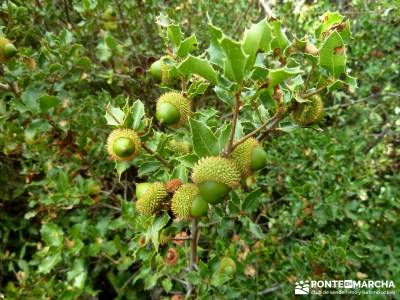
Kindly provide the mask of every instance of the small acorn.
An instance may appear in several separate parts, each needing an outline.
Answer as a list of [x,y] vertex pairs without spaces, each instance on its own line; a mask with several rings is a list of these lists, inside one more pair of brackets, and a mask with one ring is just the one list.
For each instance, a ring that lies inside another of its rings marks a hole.
[[168,126],[175,125],[183,125],[186,121],[191,112],[189,100],[180,93],[176,92],[167,92],[160,97],[157,102],[156,117],[161,123]]
[[150,185],[136,203],[136,207],[140,214],[147,216],[155,215],[162,207],[165,203],[166,199],[168,195],[166,188],[164,184],[160,182],[155,182]]
[[174,139],[173,139],[168,143],[168,147],[177,155],[184,155],[190,153],[191,149],[191,144],[185,141],[177,141]]
[[192,178],[193,182],[197,184],[199,189],[199,193],[203,198],[203,199],[212,204],[220,203],[227,195],[230,188],[235,189],[240,183],[240,172],[234,162],[230,159],[219,157],[206,157],[199,160],[193,168]]
[[218,272],[219,272],[226,275],[233,275],[236,271],[236,264],[234,260],[232,258],[228,257],[223,257],[220,262],[218,268]]
[[162,78],[162,73],[161,68],[162,60],[160,59],[153,62],[148,71],[154,78],[160,81]]
[[310,97],[308,102],[298,103],[293,112],[292,113],[292,117],[294,122],[302,126],[307,126],[319,121],[322,116],[323,108],[323,102],[321,97],[317,94]]
[[0,37],[0,62],[2,62],[6,60],[11,58],[16,55],[17,51],[17,49],[14,44],[10,42],[7,38],[3,37]]
[[171,208],[175,216],[180,219],[186,220],[190,219],[191,215],[192,202],[198,194],[198,187],[194,184],[188,183],[182,185],[174,194],[171,201]]
[[243,178],[246,178],[252,174],[253,172],[262,168],[266,165],[266,161],[267,157],[266,153],[256,138],[249,138],[244,142],[236,147],[232,153],[231,152],[231,157],[234,161],[240,170]]
[[120,161],[127,161],[131,160],[138,154],[141,147],[141,143],[139,138],[135,131],[130,129],[116,129],[112,131],[107,140],[107,149],[109,154],[113,160]]
[[145,193],[147,190],[151,185],[151,183],[145,182],[141,183],[138,183],[136,184],[135,193],[137,199],[141,198]]
[[196,196],[192,202],[191,209],[191,215],[194,217],[202,217],[207,215],[208,211],[208,202],[204,200],[201,196]]

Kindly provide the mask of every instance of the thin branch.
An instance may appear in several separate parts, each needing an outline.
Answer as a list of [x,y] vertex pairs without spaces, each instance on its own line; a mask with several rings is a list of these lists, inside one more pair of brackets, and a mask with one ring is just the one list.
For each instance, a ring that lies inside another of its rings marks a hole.
[[237,124],[238,114],[239,116],[240,103],[240,99],[241,89],[235,93],[235,108],[233,114],[232,121],[232,125],[230,134],[227,149],[226,147],[225,154],[226,156],[230,154],[233,149],[232,147]]
[[321,92],[322,91],[328,86],[329,82],[327,81],[326,83],[314,91],[312,92],[306,93],[308,94],[303,94],[301,97],[304,99],[306,99],[312,96]]
[[173,237],[175,238],[171,238],[171,240],[178,241],[182,241],[189,240],[193,239],[191,237],[187,237],[177,238]]
[[266,295],[266,294],[274,292],[280,289],[282,287],[279,285],[275,285],[271,287],[259,292],[258,293],[259,296]]
[[122,125],[118,120],[108,108],[107,106],[105,109],[107,113],[111,116],[118,125]]
[[246,9],[237,20],[234,25],[233,27],[234,29],[234,31],[233,31],[235,35],[238,33],[242,20],[245,18],[251,6],[253,1],[251,0],[247,2],[249,3],[248,4]]
[[166,160],[149,148],[147,145],[143,144],[142,143],[142,148],[151,155],[155,157],[158,160],[164,165],[170,169],[172,169],[172,168]]
[[197,264],[197,254],[198,234],[199,230],[198,225],[198,220],[197,218],[193,218],[192,220],[191,237],[191,252],[189,269],[192,271],[196,268]]

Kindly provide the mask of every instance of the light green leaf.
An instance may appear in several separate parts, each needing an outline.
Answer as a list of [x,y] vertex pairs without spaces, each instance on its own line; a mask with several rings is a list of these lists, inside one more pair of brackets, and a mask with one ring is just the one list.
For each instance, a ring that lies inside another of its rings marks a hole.
[[200,157],[203,157],[213,155],[218,155],[218,140],[211,130],[207,125],[192,118],[190,118],[189,121],[191,132],[192,143],[194,152]]
[[179,25],[173,24],[172,24],[167,27],[167,33],[169,40],[173,43],[176,48],[181,44],[182,38],[182,33],[180,28]]
[[58,250],[54,253],[52,253],[48,255],[43,259],[39,265],[38,269],[38,273],[42,273],[46,274],[50,272],[62,259],[60,250]]
[[319,63],[320,66],[325,69],[336,78],[339,78],[342,73],[345,73],[345,67],[347,58],[346,57],[344,45],[343,41],[338,32],[335,29],[326,40],[320,50]]
[[74,261],[71,268],[67,273],[67,281],[72,282],[72,286],[78,289],[82,289],[85,285],[86,280],[87,276],[87,272],[85,267],[84,264],[84,260],[80,258],[78,258],[74,260]]
[[151,240],[156,250],[158,251],[159,245],[159,234],[161,230],[165,227],[168,222],[170,218],[167,213],[162,215],[163,216],[158,216],[152,219],[152,223],[145,234],[145,239],[146,243]]
[[244,34],[243,43],[243,49],[245,53],[249,55],[246,68],[249,69],[254,65],[257,53],[260,49],[264,52],[268,52],[271,50],[272,34],[272,30],[268,23],[266,19],[265,19],[260,22],[256,24],[253,24],[251,28],[246,30]]
[[271,47],[273,49],[280,49],[282,53],[283,52],[289,44],[289,41],[286,35],[281,28],[282,24],[279,20],[275,20],[270,23],[270,24],[272,28],[274,38],[272,42]]
[[130,166],[130,162],[122,161],[117,161],[115,164],[115,168],[119,177],[119,180],[123,172],[127,170]]
[[235,41],[230,38],[225,36],[220,41],[220,43],[224,52],[225,56],[223,60],[224,62],[224,75],[230,80],[236,82],[240,84],[243,80],[245,73],[245,69],[248,57],[250,57],[244,53],[241,43]]
[[58,225],[50,223],[46,223],[42,225],[41,230],[40,230],[43,241],[49,246],[59,247],[63,245],[64,235],[63,231],[62,230]]
[[137,99],[133,104],[131,109],[132,115],[132,127],[133,129],[137,129],[140,128],[143,118],[145,114],[144,105],[141,100]]
[[188,92],[187,90],[188,98],[191,100],[198,95],[203,94],[207,89],[209,85],[209,83],[201,80],[197,80],[193,82],[192,83],[189,87]]
[[214,84],[217,82],[217,74],[216,72],[211,65],[207,60],[196,57],[190,55],[183,61],[182,61],[178,67],[178,70],[187,76],[189,76],[192,74],[196,74],[204,78]]
[[119,126],[123,124],[124,122],[124,115],[125,117],[124,111],[117,107],[112,106],[110,103],[107,106],[107,108],[105,116],[108,125]]
[[337,12],[326,12],[326,13],[322,15],[321,20],[322,18],[322,22],[321,24],[315,31],[315,36],[317,39],[321,38],[321,35],[330,29],[332,25],[339,24],[343,21],[344,17]]
[[177,56],[181,57],[185,57],[188,54],[193,51],[197,48],[197,43],[198,43],[195,35],[194,34],[192,35],[183,41],[181,43],[177,51]]
[[222,38],[223,34],[222,30],[220,28],[216,27],[210,23],[208,25],[208,30],[210,38],[210,44],[207,50],[208,55],[209,54],[210,58],[210,62],[219,66],[223,69],[223,63],[224,53],[222,48],[220,44],[220,39]]
[[59,99],[55,96],[45,95],[41,95],[38,100],[39,102],[40,108],[42,112],[47,112],[49,109],[58,107],[61,104]]
[[284,68],[269,70],[268,77],[268,83],[269,83],[268,87],[272,89],[276,85],[280,84],[289,78],[301,73],[302,71],[299,67],[291,68],[284,67]]

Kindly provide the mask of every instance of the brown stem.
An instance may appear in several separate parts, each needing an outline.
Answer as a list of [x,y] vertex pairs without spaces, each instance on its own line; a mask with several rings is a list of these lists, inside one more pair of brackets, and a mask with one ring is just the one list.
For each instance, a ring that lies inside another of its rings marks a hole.
[[142,148],[151,155],[153,156],[163,164],[170,169],[172,169],[172,168],[166,160],[152,150],[144,144],[142,144]]
[[192,220],[191,245],[191,252],[189,269],[192,271],[195,270],[197,262],[197,254],[198,234],[198,220],[197,218],[193,218]]
[[316,90],[312,92],[302,95],[302,98],[305,99],[306,99],[316,94],[317,94],[322,91],[328,86],[329,82],[326,82],[325,84]]
[[122,125],[118,120],[108,108],[107,106],[105,109],[108,114],[113,118],[116,123],[118,123],[118,125]]
[[233,114],[232,121],[232,125],[230,134],[227,148],[226,149],[224,155],[226,156],[230,154],[233,149],[232,146],[233,146],[233,142],[236,129],[237,121],[239,113],[240,103],[240,99],[241,89],[235,93],[235,108]]

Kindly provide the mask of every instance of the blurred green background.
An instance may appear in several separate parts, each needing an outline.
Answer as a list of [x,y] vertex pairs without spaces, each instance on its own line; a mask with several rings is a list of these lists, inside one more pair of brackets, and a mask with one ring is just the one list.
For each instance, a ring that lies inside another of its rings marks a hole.
[[[238,272],[233,279],[219,286],[202,282],[212,299],[291,299],[295,281],[306,279],[361,279],[392,280],[400,286],[400,149],[400,76],[399,72],[400,42],[400,5],[399,1],[184,1],[60,0],[8,1],[0,3],[0,25],[3,32],[19,49],[18,57],[2,65],[0,71],[0,299],[166,299],[182,291],[182,286],[174,279],[185,265],[185,250],[180,247],[181,263],[168,268],[160,262],[166,249],[162,248],[159,255],[140,247],[140,237],[146,230],[138,224],[132,200],[134,183],[146,180],[146,169],[131,168],[120,183],[104,148],[108,131],[104,117],[106,103],[122,105],[126,96],[144,101],[150,115],[160,91],[145,71],[155,59],[165,54],[163,41],[159,38],[156,17],[162,12],[180,24],[187,34],[195,31],[202,50],[207,48],[207,13],[213,22],[235,38],[239,38],[247,27],[265,16],[264,2],[289,30],[300,36],[313,30],[324,12],[337,10],[350,20],[354,39],[348,49],[348,66],[352,75],[358,78],[358,88],[353,95],[339,90],[324,100],[326,108],[321,132],[308,129],[273,135],[267,139],[268,167],[257,177],[257,192],[249,195],[257,200],[258,206],[248,208],[247,215],[262,229],[262,239],[254,239],[245,229],[245,222],[215,214],[208,222],[220,225],[204,228],[200,242],[200,253],[211,251],[219,255],[228,249],[238,262]],[[203,97],[216,97],[211,92]]]

